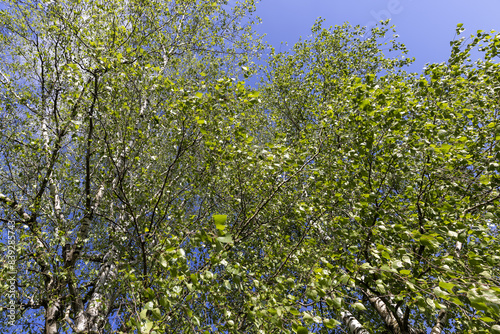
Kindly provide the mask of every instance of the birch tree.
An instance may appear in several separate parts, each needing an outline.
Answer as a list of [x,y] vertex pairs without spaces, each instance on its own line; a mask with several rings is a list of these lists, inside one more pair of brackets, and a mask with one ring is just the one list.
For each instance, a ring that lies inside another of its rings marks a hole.
[[[422,75],[403,72],[402,66],[409,63],[404,46],[392,40],[388,45],[397,52],[391,59],[381,52],[388,29],[385,24],[373,30],[368,40],[363,40],[364,30],[346,25],[325,30],[319,21],[313,28],[313,38],[296,44],[292,54],[271,54],[256,104],[235,107],[241,115],[254,115],[250,127],[241,119],[241,130],[230,125],[234,120],[202,123],[217,167],[211,173],[217,215],[206,216],[207,230],[191,231],[191,238],[176,241],[168,239],[170,250],[160,255],[157,276],[170,278],[155,286],[145,286],[136,279],[133,283],[137,296],[146,302],[133,324],[159,332],[195,331],[247,333],[454,333],[498,333],[498,230],[495,222],[498,216],[498,107],[497,102],[498,64],[493,61],[498,35],[479,32],[468,41],[460,39],[454,42],[448,64],[430,64]],[[470,51],[483,42],[484,59],[472,64],[467,62]],[[223,137],[230,145],[215,145]],[[256,126],[258,115],[266,117]]]
[[[61,332],[98,333],[114,331],[122,325],[124,315],[133,311],[128,304],[132,301],[122,277],[136,269],[144,279],[151,268],[158,238],[172,221],[183,220],[195,213],[203,198],[197,195],[199,184],[206,182],[209,172],[198,148],[202,143],[198,117],[210,112],[199,99],[200,91],[216,91],[217,80],[233,74],[255,54],[260,45],[250,29],[254,4],[248,0],[231,6],[224,1],[67,1],[15,1],[3,3],[1,13],[1,111],[2,115],[0,197],[2,223],[14,222],[17,239],[17,263],[10,271],[17,271],[15,278],[16,331],[55,333]],[[212,97],[213,105],[224,96]],[[9,329],[10,319],[2,324]],[[3,278],[9,277],[5,267]]]
[[[442,64],[428,64],[422,74],[406,73],[402,67],[409,63],[404,46],[386,36],[390,31],[384,24],[373,30],[366,40],[363,28],[346,25],[325,29],[320,20],[313,28],[313,37],[295,44],[292,53],[274,53],[269,63],[267,77],[261,85],[263,106],[278,118],[275,123],[288,137],[290,146],[306,147],[314,143],[315,133],[322,133],[322,148],[308,171],[307,200],[299,206],[309,208],[309,216],[300,220],[305,225],[314,222],[285,254],[287,259],[297,257],[299,261],[280,267],[284,280],[295,276],[293,287],[281,296],[295,303],[297,332],[328,332],[333,323],[327,319],[336,319],[339,332],[405,333],[498,332],[499,293],[498,244],[499,159],[498,78],[498,34],[479,31],[467,39],[461,37],[463,26],[457,25],[457,39],[453,41],[449,61]],[[473,64],[470,54],[478,46],[484,57]],[[306,274],[303,280],[295,279],[301,268]]]
[[[297,43],[290,54],[271,51],[260,72],[254,62],[263,48],[252,30],[254,1],[231,3],[224,1],[12,1],[1,12],[1,127],[0,216],[4,228],[16,231],[15,255],[7,242],[1,246],[8,262],[2,271],[2,318],[5,331],[59,333],[388,333],[499,333],[500,308],[498,221],[500,203],[498,102],[500,69],[496,60],[500,36],[480,31],[465,41],[460,25],[447,64],[429,64],[421,75],[404,72],[408,63],[405,46],[387,36],[391,31],[384,23],[365,34],[364,28],[345,25],[326,29],[319,20],[313,27],[311,38]],[[257,89],[241,81],[255,73],[262,79]],[[483,59],[473,63],[468,60],[476,46],[483,52]],[[10,327],[9,308],[12,299],[16,307],[14,327]]]

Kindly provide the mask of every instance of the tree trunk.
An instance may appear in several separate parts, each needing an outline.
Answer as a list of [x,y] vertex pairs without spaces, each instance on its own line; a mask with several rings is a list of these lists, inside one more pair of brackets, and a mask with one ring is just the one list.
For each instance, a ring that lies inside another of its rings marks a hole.
[[440,310],[437,321],[430,334],[441,334],[442,330],[443,329],[447,319],[447,312],[444,310]]
[[396,318],[391,310],[387,306],[385,302],[379,297],[374,295],[368,291],[363,292],[368,298],[372,306],[376,309],[377,313],[381,316],[384,321],[386,325],[393,334],[423,334],[426,332],[408,325],[405,329],[402,324],[403,320],[401,317],[402,313],[398,310],[398,314],[399,318]]
[[372,306],[376,309],[377,313],[381,316],[384,321],[386,325],[391,331],[394,334],[404,334],[397,320],[391,311],[387,306],[382,299],[374,295],[368,291],[365,292]]
[[60,301],[56,300],[57,301],[49,302],[46,309],[45,322],[45,334],[56,334],[58,333],[57,322],[61,309],[60,311],[61,306]]
[[108,314],[114,303],[115,295],[113,292],[113,284],[115,283],[118,272],[116,265],[114,263],[114,248],[113,246],[106,257],[105,255],[105,262],[101,266],[97,280],[95,289],[91,296],[86,310],[80,310],[76,316],[75,323],[75,333],[101,333],[107,319]]
[[114,303],[112,291],[112,287],[117,275],[117,269],[114,263],[110,261],[105,264],[103,269],[100,274],[100,278],[98,282],[99,285],[91,298],[87,312],[89,315],[90,329],[90,333],[98,333],[106,321],[109,309]]
[[342,319],[344,323],[348,328],[350,333],[353,334],[369,334],[369,333],[349,311],[345,310],[344,309],[341,313]]

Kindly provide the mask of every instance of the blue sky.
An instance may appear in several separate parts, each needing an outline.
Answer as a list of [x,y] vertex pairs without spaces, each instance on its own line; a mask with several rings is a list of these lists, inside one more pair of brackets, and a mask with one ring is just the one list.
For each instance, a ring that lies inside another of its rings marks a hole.
[[278,50],[286,51],[288,47],[280,46],[281,42],[288,42],[289,46],[293,45],[300,37],[304,38],[310,35],[310,29],[317,18],[321,16],[325,20],[324,27],[341,24],[346,21],[353,25],[359,24],[365,26],[373,25],[377,20],[391,18],[391,24],[395,25],[400,41],[406,45],[410,52],[408,56],[416,58],[416,62],[411,66],[410,71],[420,72],[426,63],[442,62],[447,60],[450,49],[449,42],[455,38],[455,30],[457,23],[463,23],[466,30],[462,35],[467,37],[481,29],[487,31],[493,30],[500,31],[500,0],[460,0],[454,1],[432,0],[274,0],[261,0],[257,7],[257,16],[261,17],[263,22],[256,29],[261,34],[268,34],[264,39]]

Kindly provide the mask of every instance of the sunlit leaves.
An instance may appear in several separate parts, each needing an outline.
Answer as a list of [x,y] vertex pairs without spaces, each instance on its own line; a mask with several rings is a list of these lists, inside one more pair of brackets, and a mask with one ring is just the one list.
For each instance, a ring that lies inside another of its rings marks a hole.
[[217,229],[219,230],[223,230],[227,227],[226,226],[227,215],[214,215],[213,218]]
[[[471,49],[482,42],[486,57],[494,57],[499,37],[479,31],[472,41],[456,40],[447,64],[429,64],[422,75],[404,73],[406,48],[395,40],[387,42],[392,51],[384,53],[388,26],[382,25],[369,32],[346,24],[326,29],[318,20],[310,38],[298,42],[290,53],[271,52],[258,88],[239,80],[257,72],[249,57],[262,46],[239,20],[253,10],[253,1],[241,2],[231,15],[223,1],[146,1],[88,1],[55,3],[41,9],[25,4],[15,26],[15,16],[2,16],[3,22],[20,33],[0,37],[5,52],[25,60],[1,65],[12,82],[2,82],[5,126],[2,135],[2,156],[6,163],[0,174],[3,194],[12,193],[27,213],[38,212],[33,220],[25,219],[14,202],[3,195],[2,208],[26,225],[40,222],[40,236],[32,225],[22,231],[23,249],[36,250],[41,239],[46,254],[33,253],[21,280],[30,290],[22,298],[56,298],[72,318],[77,299],[97,292],[102,300],[115,295],[118,307],[108,311],[132,328],[146,332],[319,332],[349,326],[343,316],[349,312],[372,333],[385,331],[388,325],[377,306],[383,304],[393,313],[408,311],[408,323],[421,329],[434,327],[438,310],[448,311],[447,328],[485,328],[494,331],[499,314],[498,257],[499,180],[498,65],[488,61],[468,64]],[[82,240],[82,256],[75,265],[65,262],[70,244],[79,238],[82,217],[92,217],[92,229]],[[29,20],[41,33],[38,48],[26,42]],[[40,271],[39,259],[54,259],[46,273]],[[104,294],[96,286],[102,277],[115,277],[103,286]],[[47,276],[62,284],[47,291]],[[47,191],[33,203],[42,184],[48,184]],[[107,276],[102,273],[115,266],[117,271]]]

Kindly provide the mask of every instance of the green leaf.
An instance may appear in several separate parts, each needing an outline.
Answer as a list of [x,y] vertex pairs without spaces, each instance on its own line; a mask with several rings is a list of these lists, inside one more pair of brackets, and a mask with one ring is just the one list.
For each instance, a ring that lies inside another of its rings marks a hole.
[[444,144],[438,149],[443,153],[448,153],[453,146],[448,144]]
[[447,290],[451,293],[453,293],[453,289],[456,285],[452,283],[444,282],[440,281],[439,283],[439,287],[440,287]]
[[160,262],[160,264],[163,268],[167,268],[169,265],[163,254],[161,254],[159,258]]
[[376,285],[376,289],[379,293],[383,294],[386,294],[386,290],[384,285],[382,284],[378,284]]
[[142,331],[145,333],[150,333],[151,330],[154,324],[152,321],[148,320],[146,320],[146,322],[144,326]]
[[324,323],[326,327],[331,329],[341,324],[340,322],[334,319],[326,319],[322,322]]
[[364,269],[365,270],[370,269],[373,267],[367,262],[363,263],[360,267],[360,269]]
[[152,311],[153,316],[157,319],[159,319],[157,320],[161,319],[161,312],[159,308],[154,308]]
[[312,315],[307,312],[304,312],[303,315],[303,320],[307,325],[307,323],[311,323],[313,322],[313,318]]
[[481,175],[480,178],[480,183],[484,185],[489,185],[491,183],[491,179],[489,175]]
[[440,245],[438,241],[433,236],[427,235],[422,235],[420,238],[420,243],[423,245],[428,247],[432,249],[437,249],[439,246]]
[[356,310],[361,311],[365,311],[366,309],[366,308],[362,303],[356,302],[358,303],[355,303],[352,305]]
[[343,284],[347,284],[349,281],[349,276],[345,274],[340,277],[340,282]]
[[154,307],[154,303],[151,301],[145,304],[145,309],[148,310],[152,310]]
[[300,326],[298,327],[297,328],[296,333],[299,334],[308,334],[309,332],[307,328],[305,327]]
[[339,297],[335,297],[337,298],[333,298],[333,304],[336,309],[340,309],[342,305],[342,299]]
[[168,308],[169,306],[169,301],[168,297],[164,296],[159,299],[159,301],[160,305],[165,308]]
[[494,325],[490,328],[490,332],[493,334],[500,334],[500,325]]
[[226,243],[233,244],[234,242],[231,235],[227,234],[228,235],[221,236],[216,239],[222,243]]
[[213,218],[216,225],[216,228],[219,230],[223,230],[227,227],[225,223],[226,223],[227,217],[227,215],[214,215]]
[[150,288],[149,288],[145,290],[144,293],[147,299],[148,298],[150,300],[154,298],[155,296],[154,291]]

